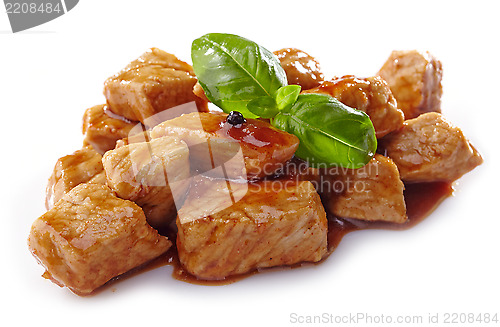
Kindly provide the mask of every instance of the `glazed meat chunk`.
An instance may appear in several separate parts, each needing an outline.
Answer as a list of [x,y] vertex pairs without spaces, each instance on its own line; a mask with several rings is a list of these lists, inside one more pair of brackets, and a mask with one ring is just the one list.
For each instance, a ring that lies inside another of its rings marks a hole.
[[289,84],[300,85],[303,90],[310,89],[318,86],[323,80],[323,75],[320,69],[320,65],[312,56],[301,50],[293,48],[285,48],[274,52],[274,53],[278,58],[287,76],[288,82]]
[[253,119],[247,119],[245,123],[238,125],[232,125],[226,121],[227,114],[218,112],[196,113],[186,114],[174,119],[166,121],[155,127],[151,132],[151,137],[156,138],[166,136],[176,136],[183,140],[190,148],[191,161],[194,169],[204,172],[210,171],[220,177],[222,172],[217,168],[224,164],[224,177],[232,179],[246,178],[253,179],[271,175],[293,156],[300,142],[297,137],[273,127],[265,121]]
[[188,272],[201,279],[210,280],[223,279],[228,276],[240,274],[260,268],[287,265],[303,262],[318,262],[327,253],[327,219],[318,194],[310,182],[292,182],[275,184],[271,181],[265,181],[255,184],[233,183],[226,189],[226,182],[219,180],[205,182],[198,180],[199,184],[194,184],[186,202],[179,212],[177,220],[178,233],[177,244],[180,261]]
[[130,121],[111,112],[107,106],[108,105],[97,105],[86,110],[83,119],[83,133],[85,137],[84,144],[89,144],[97,151],[102,154],[109,150],[114,149],[117,141],[124,138],[128,137],[133,127],[139,123]]
[[483,162],[480,155],[459,129],[448,122],[438,113],[426,113],[414,119],[406,120],[402,129],[387,136],[382,143],[382,148],[385,148],[387,154],[396,164],[400,172],[401,178],[406,182],[454,181]]
[[332,96],[349,107],[355,108],[364,112],[369,116],[374,126],[377,138],[381,138],[389,133],[402,127],[404,119],[403,112],[397,108],[397,104],[393,95],[386,82],[377,76],[366,78],[357,78],[351,75],[347,75],[330,81],[325,81],[318,87],[305,91],[305,93],[318,93],[327,94]]
[[104,93],[111,111],[132,121],[139,121],[146,125],[154,125],[154,123],[146,123],[146,119],[164,110],[183,104],[195,101],[199,111],[208,111],[207,102],[194,95],[193,88],[197,81],[191,66],[172,55],[158,49],[153,48],[134,61],[119,73],[106,80],[104,89]]
[[430,112],[440,112],[442,89],[441,81],[442,79],[442,63],[434,57],[428,52],[421,52],[414,50],[410,51],[393,51],[388,59],[378,73],[388,84],[397,101],[399,108],[403,110],[406,119],[410,119],[415,118],[423,113]]
[[45,276],[61,286],[65,286],[77,294],[88,294],[111,279],[158,256],[167,251],[172,243],[165,237],[161,236],[147,224],[142,209],[132,202],[117,198],[107,186],[84,183],[74,188],[59,201],[53,208],[34,222],[28,240],[30,251],[46,269]]
[[160,49],[153,47],[144,53],[138,58],[127,65],[124,69],[133,69],[145,66],[156,65],[181,71],[193,73],[192,66],[187,63],[180,60],[174,55],[166,52]]
[[164,227],[174,220],[176,215],[176,206],[180,207],[189,187],[190,164],[189,159],[189,151],[185,143],[173,137],[165,137],[146,142],[129,144],[107,152],[102,160],[106,175],[108,185],[121,198],[133,201],[142,207],[150,225],[156,228]]
[[338,217],[347,218],[352,218],[370,221],[381,221],[397,223],[403,223],[407,220],[406,207],[403,194],[404,186],[399,174],[398,169],[392,160],[381,155],[377,154],[368,164],[361,168],[357,169],[350,169],[334,168],[330,169],[328,175],[331,179],[331,187],[326,207],[333,214]]
[[86,146],[81,149],[76,151],[72,154],[63,157],[58,160],[50,177],[48,183],[46,190],[46,206],[47,210],[51,209],[63,196],[73,188],[81,183],[91,182],[104,184],[106,180],[103,170],[102,160],[102,156],[98,153],[90,146]]

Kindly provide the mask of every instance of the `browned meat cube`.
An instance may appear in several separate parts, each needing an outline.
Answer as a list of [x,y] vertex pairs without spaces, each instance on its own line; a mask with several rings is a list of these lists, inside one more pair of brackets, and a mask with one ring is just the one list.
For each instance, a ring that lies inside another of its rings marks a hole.
[[289,84],[300,85],[303,90],[309,89],[318,86],[323,80],[323,75],[320,69],[320,65],[312,56],[301,50],[294,48],[285,48],[274,52],[274,53],[278,58],[287,76],[288,82]]
[[156,65],[181,71],[184,71],[193,74],[192,66],[187,63],[180,60],[174,55],[166,52],[160,49],[153,47],[144,53],[137,59],[133,61],[124,68],[126,69],[133,69],[138,68],[144,66],[152,65]]
[[104,89],[104,93],[111,111],[130,120],[145,123],[146,119],[164,110],[183,104],[195,101],[199,111],[208,111],[207,102],[193,94],[193,88],[197,80],[190,65],[181,61],[174,56],[158,49],[154,48],[131,63],[122,71],[106,80]]
[[452,125],[438,113],[426,113],[414,119],[406,120],[402,129],[387,136],[380,145],[385,149],[387,154],[397,165],[402,179],[407,182],[453,181],[482,163],[482,158],[478,152],[467,139],[459,128]]
[[67,287],[74,292],[81,295],[88,294],[111,279],[158,256],[167,251],[172,243],[165,237],[161,236],[147,224],[142,209],[132,202],[117,198],[107,186],[84,183],[74,188],[57,203],[54,208],[36,220],[32,226],[28,241],[30,250],[47,271],[44,275],[59,285]]
[[46,206],[47,210],[51,209],[63,196],[73,188],[81,183],[85,183],[90,181],[94,183],[105,183],[105,179],[102,162],[102,156],[98,153],[90,146],[86,146],[72,154],[63,157],[58,160],[50,177],[48,183],[46,190]]
[[231,183],[229,192],[225,181],[198,180],[193,186],[186,202],[179,212],[177,220],[178,233],[177,244],[180,261],[187,271],[200,279],[213,280],[244,273],[260,268],[295,264],[301,262],[318,262],[327,253],[327,219],[319,197],[311,183],[290,181],[283,183],[276,181],[265,181],[254,184],[245,184]]
[[336,216],[344,218],[352,218],[370,221],[381,221],[397,223],[403,223],[407,220],[406,209],[403,192],[404,188],[403,182],[401,181],[397,167],[392,160],[381,155],[377,154],[368,164],[361,168],[355,169],[331,168],[326,176],[331,178],[330,193],[327,202],[327,209]]
[[397,108],[397,104],[395,99],[385,81],[378,76],[366,78],[357,78],[351,75],[347,75],[340,78],[333,79],[332,81],[325,81],[318,87],[305,91],[305,93],[321,93],[330,95],[346,105],[364,112],[370,117],[375,129],[377,138],[381,138],[389,133],[402,127],[404,119],[403,112]]
[[128,137],[133,127],[140,123],[130,121],[111,112],[107,107],[107,105],[97,105],[86,110],[83,119],[83,132],[85,136],[84,143],[89,144],[97,151],[102,154],[109,150],[114,149],[116,142],[121,139]]
[[177,212],[176,207],[180,207],[189,187],[190,166],[189,159],[189,151],[185,143],[173,137],[163,137],[147,142],[129,144],[107,152],[103,157],[103,162],[108,184],[119,197],[136,202],[143,209],[149,224],[156,228],[164,227],[174,220]]
[[414,50],[409,51],[393,51],[388,59],[378,73],[388,84],[397,101],[399,108],[403,110],[406,119],[412,119],[425,112],[441,112],[441,103],[442,87],[441,83],[442,77],[442,63],[434,57],[428,52],[421,52]]
[[253,179],[271,175],[293,156],[300,142],[297,137],[273,127],[265,121],[247,118],[246,123],[234,126],[226,122],[227,114],[215,112],[210,113],[194,113],[183,115],[177,118],[163,122],[151,131],[151,137],[156,138],[166,136],[176,136],[183,140],[190,148],[190,154],[193,168],[204,172],[212,170],[218,176],[219,172],[216,168],[223,164],[225,168],[224,176],[234,179],[243,178]]

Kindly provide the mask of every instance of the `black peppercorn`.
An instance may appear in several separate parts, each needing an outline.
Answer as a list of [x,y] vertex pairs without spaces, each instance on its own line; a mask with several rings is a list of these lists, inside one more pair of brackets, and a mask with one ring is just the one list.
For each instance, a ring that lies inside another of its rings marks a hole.
[[246,122],[246,120],[240,112],[236,111],[231,111],[227,117],[226,121],[230,124],[233,125],[238,125],[242,124]]

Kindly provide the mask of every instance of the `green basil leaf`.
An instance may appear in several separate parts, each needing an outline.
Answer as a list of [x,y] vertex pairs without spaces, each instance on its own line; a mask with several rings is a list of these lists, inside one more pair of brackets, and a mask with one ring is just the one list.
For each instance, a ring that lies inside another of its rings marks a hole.
[[298,157],[308,161],[312,166],[325,165],[338,165],[349,168],[359,168],[367,164],[374,155],[377,147],[377,142],[373,125],[370,119],[364,112],[348,107],[329,95],[315,94],[301,94],[292,107],[277,114],[271,121],[274,126],[297,136],[300,141],[299,147],[296,153]]
[[283,110],[293,105],[297,99],[300,93],[301,89],[302,88],[298,85],[287,85],[277,90],[274,96],[279,110]]
[[247,103],[257,98],[273,95],[279,88],[287,85],[287,77],[277,58],[272,52],[245,38],[231,34],[209,33],[193,41],[191,52],[194,72],[208,99],[227,113],[234,110],[241,112],[246,118],[257,118],[247,108]]
[[275,99],[269,96],[264,97],[256,98],[247,103],[247,109],[252,113],[261,118],[269,119],[274,117],[279,111]]

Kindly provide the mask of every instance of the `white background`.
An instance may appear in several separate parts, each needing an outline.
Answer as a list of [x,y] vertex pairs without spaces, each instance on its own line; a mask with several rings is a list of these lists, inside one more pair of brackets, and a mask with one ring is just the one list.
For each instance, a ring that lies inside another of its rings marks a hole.
[[[464,312],[500,312],[499,260],[500,228],[498,178],[499,93],[498,8],[491,2],[475,1],[461,2],[300,1],[202,1],[112,1],[82,0],[73,10],[58,19],[25,32],[12,34],[3,7],[0,17],[1,191],[1,310],[0,321],[18,325],[30,323],[40,326],[145,326],[151,323],[170,325],[289,326],[291,313],[305,315],[365,313],[373,315],[423,315],[425,322],[429,313]],[[347,235],[336,252],[320,265],[298,269],[263,273],[228,286],[201,286],[184,283],[171,278],[171,267],[164,267],[121,282],[93,297],[79,297],[40,277],[43,271],[28,251],[26,241],[31,223],[44,212],[44,190],[56,159],[81,147],[81,116],[86,108],[104,102],[102,91],[103,81],[150,47],[156,46],[189,61],[191,40],[209,32],[224,32],[242,35],[274,50],[284,47],[298,47],[310,53],[320,61],[327,77],[346,74],[374,75],[393,49],[428,49],[443,62],[444,71],[442,108],[445,116],[461,128],[483,155],[485,163],[458,182],[454,197],[447,200],[425,221],[408,231],[362,231]]]

